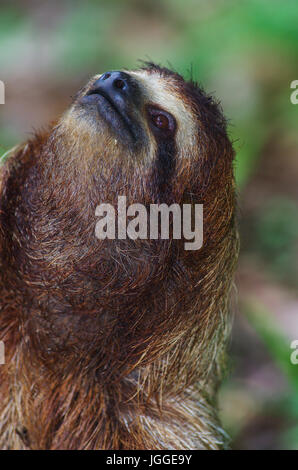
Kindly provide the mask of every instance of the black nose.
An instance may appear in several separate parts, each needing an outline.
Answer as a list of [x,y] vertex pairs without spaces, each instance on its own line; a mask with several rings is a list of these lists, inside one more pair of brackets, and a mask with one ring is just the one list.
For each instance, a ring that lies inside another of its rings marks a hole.
[[117,101],[122,100],[130,99],[134,98],[136,91],[136,84],[132,77],[126,73],[121,71],[112,71],[104,73],[93,85],[90,93],[94,94],[96,93],[105,95]]

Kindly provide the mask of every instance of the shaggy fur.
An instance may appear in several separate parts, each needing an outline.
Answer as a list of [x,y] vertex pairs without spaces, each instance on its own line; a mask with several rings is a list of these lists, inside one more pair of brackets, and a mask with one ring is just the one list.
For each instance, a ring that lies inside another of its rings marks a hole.
[[[143,145],[136,148],[125,145],[105,122],[83,112],[77,102],[99,77],[94,77],[78,94],[72,106],[47,133],[41,134],[14,150],[0,170],[0,340],[5,341],[6,363],[0,367],[0,449],[217,449],[225,447],[225,436],[217,419],[216,392],[224,366],[224,352],[230,324],[229,301],[238,247],[235,219],[235,192],[232,163],[233,151],[219,106],[198,87],[169,70],[149,64],[142,70],[129,72],[142,89],[142,100],[133,117],[141,123],[145,136]],[[95,208],[101,202],[117,203],[117,195],[127,195],[127,203],[204,203],[204,245],[199,251],[184,251],[184,240],[98,240],[95,236]],[[153,134],[144,111],[150,102],[173,114],[177,121],[177,131],[171,145],[166,145]]]

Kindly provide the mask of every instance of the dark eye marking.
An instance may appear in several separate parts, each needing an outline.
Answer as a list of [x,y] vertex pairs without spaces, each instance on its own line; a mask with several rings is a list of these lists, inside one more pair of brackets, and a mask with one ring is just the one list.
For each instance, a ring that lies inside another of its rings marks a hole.
[[174,174],[175,167],[176,165],[177,153],[175,137],[177,126],[176,118],[171,114],[160,108],[159,105],[151,104],[146,106],[146,111],[148,123],[157,144],[156,156],[152,170],[152,177],[151,182],[154,188],[158,189],[158,198],[164,202],[167,194],[171,193],[171,180]]
[[162,138],[170,138],[174,136],[177,126],[176,120],[173,115],[160,108],[156,105],[148,105],[146,111],[147,111],[148,119],[150,127],[155,134]]

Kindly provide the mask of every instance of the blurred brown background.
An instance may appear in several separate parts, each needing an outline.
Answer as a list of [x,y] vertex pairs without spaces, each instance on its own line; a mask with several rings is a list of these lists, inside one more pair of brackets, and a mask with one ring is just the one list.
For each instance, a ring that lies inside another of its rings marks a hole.
[[171,0],[47,1],[0,1],[0,78],[6,84],[6,104],[0,107],[0,155],[20,140],[25,139],[37,128],[44,127],[69,105],[71,98],[90,76],[111,69],[138,67],[138,59],[151,60],[173,68],[188,78],[191,74],[208,91],[220,99],[230,123],[229,131],[237,153],[235,168],[239,190],[240,223],[242,246],[237,282],[238,303],[231,345],[231,367],[221,392],[220,405],[223,423],[231,438],[231,447],[235,449],[298,449],[298,365],[290,364],[291,341],[298,338],[298,210],[298,106],[291,103],[291,82],[298,79],[298,6],[297,0],[244,0],[240,2],[235,0]]

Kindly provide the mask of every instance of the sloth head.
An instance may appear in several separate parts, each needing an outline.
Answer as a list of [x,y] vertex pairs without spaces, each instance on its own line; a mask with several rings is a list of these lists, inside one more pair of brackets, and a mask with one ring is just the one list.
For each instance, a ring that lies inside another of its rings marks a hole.
[[[168,364],[177,368],[179,345],[183,348],[183,374],[189,378],[195,373],[194,363],[201,357],[201,371],[205,373],[212,366],[207,350],[213,358],[216,341],[225,329],[227,302],[237,251],[235,229],[235,195],[232,162],[233,152],[220,107],[193,82],[187,82],[177,73],[148,63],[145,68],[135,71],[111,71],[94,77],[76,96],[70,108],[45,136],[37,137],[18,151],[18,158],[24,162],[22,171],[11,163],[11,176],[7,178],[3,202],[2,222],[7,232],[14,233],[3,244],[6,269],[6,284],[14,289],[30,343],[41,358],[58,366],[55,353],[63,352],[63,357],[76,355],[100,374],[116,375],[150,363],[162,355],[173,354]],[[180,240],[99,240],[95,237],[96,207],[101,203],[116,204],[119,195],[127,197],[127,203],[204,204],[204,243],[199,251],[185,251]]]
[[167,198],[180,202],[183,198],[202,197],[216,171],[231,182],[231,162],[233,155],[232,148],[226,134],[224,119],[218,106],[192,82],[185,82],[181,76],[169,70],[149,63],[146,68],[135,71],[111,71],[94,77],[77,95],[72,106],[65,114],[56,128],[50,141],[54,141],[54,152],[69,170],[86,174],[87,179],[95,181],[103,188],[103,182],[108,180],[108,194],[121,191],[139,202],[166,202]]

